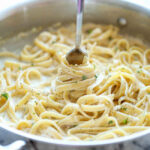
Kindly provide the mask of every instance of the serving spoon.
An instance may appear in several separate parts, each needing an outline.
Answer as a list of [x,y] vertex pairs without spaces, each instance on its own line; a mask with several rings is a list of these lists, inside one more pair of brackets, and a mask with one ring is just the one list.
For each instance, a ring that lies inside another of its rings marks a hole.
[[77,64],[78,65],[82,64],[85,56],[87,56],[87,53],[85,52],[86,51],[80,48],[81,42],[82,28],[83,12],[84,4],[84,0],[77,0],[77,9],[76,24],[76,35],[75,48],[74,48],[67,53],[66,58],[69,64],[73,65]]

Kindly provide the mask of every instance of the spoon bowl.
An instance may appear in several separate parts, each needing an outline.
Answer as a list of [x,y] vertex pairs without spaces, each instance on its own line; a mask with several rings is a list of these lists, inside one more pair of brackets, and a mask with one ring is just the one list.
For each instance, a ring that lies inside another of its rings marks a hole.
[[70,64],[75,65],[75,64],[79,65],[83,63],[84,57],[87,56],[87,53],[81,49],[73,48],[75,49],[70,50],[66,57],[66,58],[69,63]]

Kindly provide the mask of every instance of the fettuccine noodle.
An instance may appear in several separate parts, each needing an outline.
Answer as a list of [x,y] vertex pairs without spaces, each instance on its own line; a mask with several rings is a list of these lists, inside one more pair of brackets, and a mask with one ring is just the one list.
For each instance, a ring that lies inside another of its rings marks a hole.
[[[150,49],[148,49],[141,42],[119,35],[118,28],[111,25],[106,26],[95,24],[85,24],[83,28],[83,33],[82,48],[87,50],[88,56],[82,65],[69,65],[65,58],[67,52],[74,47],[75,31],[75,25],[71,24],[54,30],[42,32],[34,41],[33,45],[25,45],[19,56],[9,52],[1,52],[0,57],[7,57],[3,68],[0,72],[0,122],[22,131],[50,138],[76,141],[83,140],[87,141],[92,140],[102,140],[121,137],[130,135],[134,133],[142,131],[150,127]],[[10,57],[15,60],[9,60]]]

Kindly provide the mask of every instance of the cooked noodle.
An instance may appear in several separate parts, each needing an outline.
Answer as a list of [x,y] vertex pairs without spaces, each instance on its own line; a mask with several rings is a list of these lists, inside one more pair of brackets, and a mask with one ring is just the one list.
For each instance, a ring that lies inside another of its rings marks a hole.
[[67,52],[74,47],[75,31],[75,25],[70,25],[66,27],[61,27],[56,30],[42,32],[34,41],[33,45],[26,45],[18,56],[10,52],[1,52],[0,56],[12,57],[15,61],[12,61],[7,58],[3,68],[0,72],[0,90],[1,94],[0,101],[0,122],[23,131],[38,135],[56,139],[75,140],[102,140],[129,135],[150,128],[150,49],[148,49],[141,43],[122,36],[118,34],[118,28],[110,25],[105,26],[94,24],[85,24],[83,28],[83,32],[82,48],[86,49],[89,57],[84,59],[84,63],[78,66],[69,65],[65,58]]

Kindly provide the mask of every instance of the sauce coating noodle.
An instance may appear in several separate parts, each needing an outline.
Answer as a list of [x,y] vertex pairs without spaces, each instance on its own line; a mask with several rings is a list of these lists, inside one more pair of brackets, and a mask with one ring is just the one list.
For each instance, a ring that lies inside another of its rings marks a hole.
[[69,65],[65,58],[67,52],[74,47],[75,31],[75,25],[73,24],[50,31],[44,31],[35,39],[32,45],[26,45],[21,52],[19,57],[10,52],[1,52],[0,56],[12,57],[15,61],[5,60],[3,69],[0,72],[0,122],[8,125],[23,131],[38,135],[56,139],[73,140],[83,140],[87,141],[92,140],[102,140],[129,135],[150,128],[150,49],[147,49],[142,43],[132,40],[118,34],[118,28],[111,25],[107,26],[89,23],[83,26],[83,33],[82,48],[86,49],[89,57],[85,59],[83,64],[78,66]]

